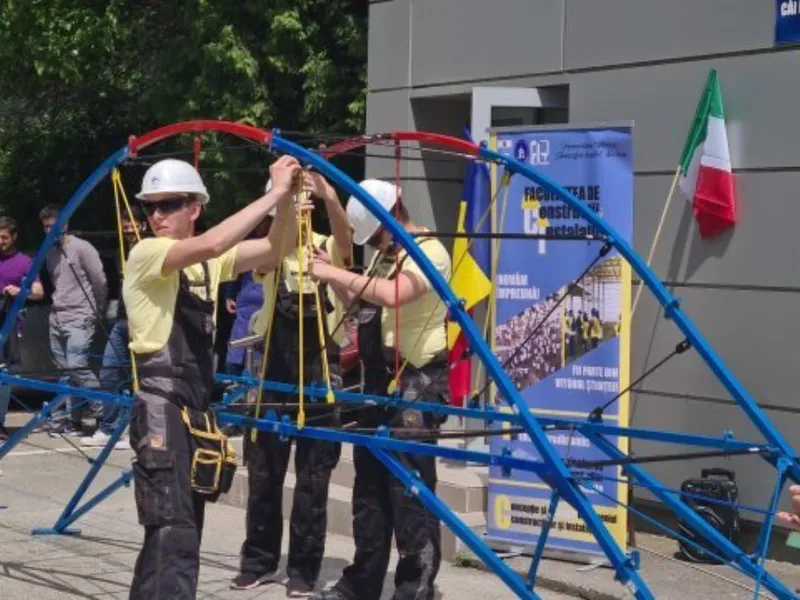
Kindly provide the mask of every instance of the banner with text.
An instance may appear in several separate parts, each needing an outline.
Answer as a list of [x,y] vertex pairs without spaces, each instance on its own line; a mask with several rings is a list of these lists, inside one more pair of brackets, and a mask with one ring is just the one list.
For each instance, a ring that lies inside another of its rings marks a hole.
[[[559,197],[517,174],[510,179],[509,190],[500,191],[492,220],[497,232],[532,235],[540,238],[503,240],[495,246],[494,350],[533,414],[584,420],[593,410],[607,403],[629,384],[630,266],[613,250],[601,258],[603,244],[593,227]],[[496,132],[491,140],[499,152],[513,155],[565,188],[630,242],[632,237],[633,183],[631,127],[584,128],[565,125],[563,130],[552,127]],[[536,542],[550,502],[550,489],[533,473],[490,467],[487,537],[524,546]],[[580,434],[567,430],[547,433],[550,442],[574,471],[592,474],[586,494],[620,546],[625,547],[627,514],[616,502],[627,503],[627,486],[620,482],[620,467],[582,468],[573,463],[608,458]],[[590,554],[603,554],[569,504],[560,502],[545,549]],[[539,456],[526,435],[492,436],[492,453],[539,460]],[[626,393],[603,410],[604,422],[628,426],[628,397]],[[608,437],[627,453],[627,440]],[[495,398],[497,410],[510,410],[502,398]],[[501,181],[502,169],[496,169],[494,186]]]

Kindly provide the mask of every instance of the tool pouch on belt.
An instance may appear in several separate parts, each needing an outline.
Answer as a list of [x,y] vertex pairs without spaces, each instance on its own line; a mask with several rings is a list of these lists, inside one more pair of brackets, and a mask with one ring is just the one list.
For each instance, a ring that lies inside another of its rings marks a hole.
[[235,449],[228,443],[227,437],[219,430],[213,413],[194,411],[184,407],[182,411],[182,418],[190,434],[192,453],[190,479],[191,487],[194,492],[204,495],[209,502],[215,502],[222,493],[226,493],[230,490],[237,466]]

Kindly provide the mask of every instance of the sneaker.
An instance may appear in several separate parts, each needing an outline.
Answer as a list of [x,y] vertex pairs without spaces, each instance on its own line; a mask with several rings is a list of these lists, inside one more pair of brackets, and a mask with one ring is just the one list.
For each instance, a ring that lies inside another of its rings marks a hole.
[[335,588],[331,588],[317,592],[310,596],[314,600],[348,600],[350,599],[341,592]]
[[87,437],[83,437],[80,442],[81,446],[86,447],[103,447],[109,442],[110,436],[98,429],[94,433],[92,436]]
[[242,573],[236,576],[230,583],[230,588],[236,590],[246,590],[255,588],[265,583],[268,583],[276,581],[276,571],[272,571],[259,576],[252,573]]
[[290,598],[307,598],[312,596],[314,590],[312,585],[311,585],[303,579],[298,577],[291,578],[287,584],[287,590],[286,595]]
[[[98,430],[91,436],[81,438],[81,446],[94,448],[101,447],[105,447],[110,439],[111,436],[99,430]],[[129,440],[125,437],[120,437],[115,445],[114,449],[129,449],[131,448]]]
[[82,435],[82,431],[71,422],[68,421],[50,429],[49,433],[50,437],[59,437],[63,436],[72,437],[76,437]]

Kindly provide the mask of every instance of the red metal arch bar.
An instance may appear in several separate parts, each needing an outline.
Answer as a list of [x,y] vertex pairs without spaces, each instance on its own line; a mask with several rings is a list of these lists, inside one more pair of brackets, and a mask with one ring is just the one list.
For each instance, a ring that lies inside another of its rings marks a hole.
[[192,120],[168,125],[154,130],[139,137],[130,136],[128,143],[128,150],[131,157],[136,156],[143,148],[168,138],[187,133],[197,133],[210,131],[227,133],[250,139],[264,145],[269,146],[272,140],[272,133],[263,129],[241,123],[213,120]]

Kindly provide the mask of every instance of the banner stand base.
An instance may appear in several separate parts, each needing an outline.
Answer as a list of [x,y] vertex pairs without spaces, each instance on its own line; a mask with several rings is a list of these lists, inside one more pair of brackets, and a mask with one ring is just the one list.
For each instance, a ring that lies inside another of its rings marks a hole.
[[[545,548],[542,558],[581,565],[576,571],[581,572],[586,572],[601,568],[612,568],[604,555],[576,552],[565,550]],[[502,539],[483,534],[482,539],[498,555],[511,557],[516,556],[524,556],[532,559],[535,543],[528,544],[512,543]]]

